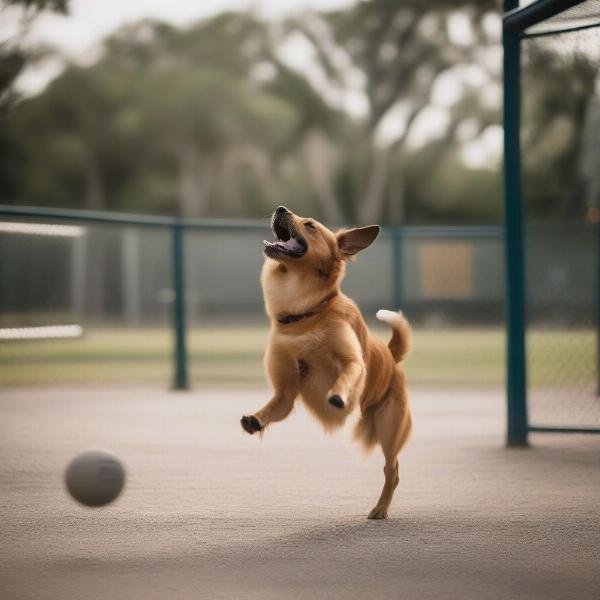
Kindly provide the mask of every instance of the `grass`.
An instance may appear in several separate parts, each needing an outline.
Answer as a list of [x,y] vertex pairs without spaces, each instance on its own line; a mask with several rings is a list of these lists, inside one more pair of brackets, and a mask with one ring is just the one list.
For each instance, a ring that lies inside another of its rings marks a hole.
[[[79,340],[55,340],[0,343],[0,386],[99,383],[141,383],[168,385],[172,375],[171,355],[172,339],[168,329],[100,329],[89,331]],[[426,385],[500,387],[504,379],[504,338],[501,329],[415,330],[413,351],[407,361],[406,367],[411,385]],[[190,330],[188,337],[191,379],[194,387],[263,387],[266,383],[262,366],[262,357],[267,339],[267,328],[258,326],[233,328],[212,327]],[[595,337],[592,331],[533,331],[528,338],[530,382],[535,386],[589,383],[595,375]],[[374,328],[375,333],[387,341],[390,330]]]

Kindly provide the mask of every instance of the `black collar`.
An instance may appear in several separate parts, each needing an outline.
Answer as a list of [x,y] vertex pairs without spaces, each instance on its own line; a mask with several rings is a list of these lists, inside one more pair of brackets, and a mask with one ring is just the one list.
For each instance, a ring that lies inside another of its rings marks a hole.
[[334,292],[329,295],[312,309],[302,314],[293,314],[279,313],[276,317],[279,324],[287,324],[294,323],[299,321],[316,315],[331,302],[338,292]]

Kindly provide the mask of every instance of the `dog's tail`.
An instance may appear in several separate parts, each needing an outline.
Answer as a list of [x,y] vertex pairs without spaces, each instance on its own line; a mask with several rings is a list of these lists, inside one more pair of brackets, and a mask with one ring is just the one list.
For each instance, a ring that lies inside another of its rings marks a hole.
[[379,310],[376,314],[377,319],[390,325],[393,330],[392,336],[388,344],[388,347],[395,361],[400,362],[409,351],[411,347],[412,334],[410,326],[407,320],[403,315],[401,311],[395,312],[387,310]]

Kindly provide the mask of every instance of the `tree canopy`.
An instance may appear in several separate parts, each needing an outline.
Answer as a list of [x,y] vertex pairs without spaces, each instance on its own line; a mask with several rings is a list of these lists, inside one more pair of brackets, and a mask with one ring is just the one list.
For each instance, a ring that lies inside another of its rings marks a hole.
[[[125,26],[107,38],[96,64],[84,67],[70,63],[39,95],[11,103],[0,128],[0,193],[8,202],[200,216],[264,216],[278,203],[332,222],[497,222],[501,214],[500,160],[498,152],[487,161],[467,161],[468,150],[478,159],[478,149],[497,137],[500,125],[500,56],[497,6],[494,1],[406,0],[399,2],[359,2],[342,11],[305,13],[280,21],[266,21],[251,13],[227,12],[183,28],[149,20]],[[527,56],[530,90],[525,101],[526,196],[534,215],[559,216],[579,214],[582,207],[569,191],[569,172],[577,170],[578,145],[588,105],[593,100],[598,67],[585,55],[558,61],[552,48],[541,48]],[[65,11],[66,1],[37,1],[36,8]],[[11,85],[24,63],[10,75]]]

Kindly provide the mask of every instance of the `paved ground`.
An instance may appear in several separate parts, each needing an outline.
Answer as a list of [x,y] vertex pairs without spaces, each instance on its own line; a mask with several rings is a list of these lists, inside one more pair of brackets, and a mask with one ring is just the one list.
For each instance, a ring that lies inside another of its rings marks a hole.
[[[2,390],[0,396],[0,596],[3,600],[188,599],[380,598],[431,599],[600,599],[600,438],[578,436],[537,436],[531,450],[502,449],[503,408],[501,394],[421,392],[414,393],[415,436],[401,460],[400,483],[389,521],[371,522],[364,518],[381,490],[382,462],[378,453],[364,460],[343,433],[327,437],[301,409],[260,439],[242,434],[238,416],[262,403],[265,393],[173,393],[135,389],[72,389]],[[62,489],[62,469],[74,454],[88,447],[106,447],[119,454],[128,469],[128,482],[122,498],[105,509],[83,509],[70,500]]]

